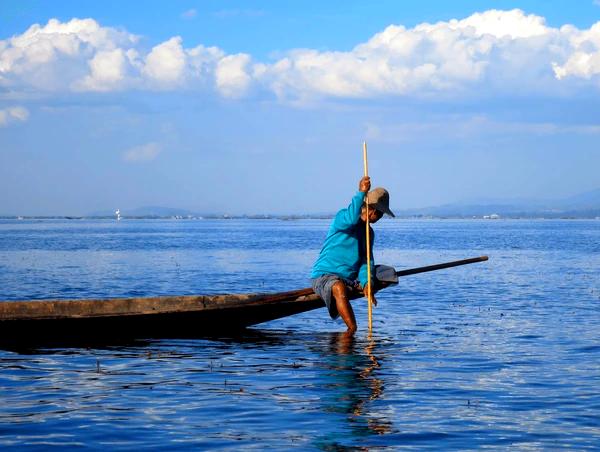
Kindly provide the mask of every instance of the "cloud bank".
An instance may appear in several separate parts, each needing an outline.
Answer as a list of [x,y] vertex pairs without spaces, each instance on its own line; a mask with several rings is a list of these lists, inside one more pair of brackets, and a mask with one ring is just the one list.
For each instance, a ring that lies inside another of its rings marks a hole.
[[26,121],[29,117],[29,112],[26,108],[19,106],[14,106],[4,109],[0,109],[0,127],[4,127],[8,125],[13,122],[22,122]]
[[45,25],[33,25],[22,34],[0,41],[0,89],[14,93],[37,91],[49,94],[65,92],[109,92],[130,90],[195,91],[214,93],[226,98],[238,98],[251,95],[274,96],[282,101],[300,102],[331,98],[352,99],[386,98],[396,96],[432,97],[485,96],[527,92],[552,96],[569,90],[600,89],[600,21],[587,30],[568,25],[557,28],[547,26],[544,18],[515,9],[510,11],[491,10],[474,14],[461,20],[419,24],[413,28],[393,24],[346,52],[293,49],[276,61],[261,62],[244,53],[229,54],[216,47],[185,47],[181,37],[175,36],[146,50],[137,36],[124,30],[102,26],[93,19],[51,20]]

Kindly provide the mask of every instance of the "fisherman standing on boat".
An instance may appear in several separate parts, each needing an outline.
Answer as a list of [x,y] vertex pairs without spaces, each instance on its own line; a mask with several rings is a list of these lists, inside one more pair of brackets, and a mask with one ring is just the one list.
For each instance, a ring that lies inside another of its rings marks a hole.
[[[337,213],[331,225],[323,246],[311,274],[313,289],[325,302],[332,320],[341,316],[347,326],[349,334],[354,334],[357,328],[355,316],[348,298],[348,290],[361,290],[366,287],[368,279],[367,265],[366,232],[367,209],[364,198],[368,198],[369,223],[375,223],[386,213],[394,218],[394,214],[389,208],[389,193],[383,188],[376,188],[369,192],[371,185],[369,176],[364,176],[359,183],[359,190],[354,196],[349,206]],[[375,267],[371,258],[371,278],[376,277]],[[370,228],[371,246],[371,257],[374,239],[374,233]],[[373,305],[377,304],[375,297],[372,297]],[[372,281],[373,291],[377,288]]]

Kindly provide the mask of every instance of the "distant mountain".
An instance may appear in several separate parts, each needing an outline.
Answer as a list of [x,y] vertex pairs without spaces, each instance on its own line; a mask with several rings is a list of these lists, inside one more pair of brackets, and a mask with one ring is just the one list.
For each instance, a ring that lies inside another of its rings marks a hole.
[[524,218],[538,217],[551,218],[595,218],[600,216],[600,189],[599,189],[566,198],[553,200],[539,200],[513,199],[504,201],[500,200],[460,203],[455,203],[424,208],[397,210],[396,215],[402,217],[428,216],[439,217],[458,217],[469,218],[497,214],[503,217]]
[[600,189],[595,189],[597,190],[590,191],[566,198],[562,200],[562,207],[569,209],[597,209],[600,205]]
[[[497,214],[502,217],[515,218],[593,218],[600,217],[600,189],[599,189],[564,198],[552,200],[520,199],[511,199],[507,200],[497,199],[482,200],[482,199],[422,208],[406,209],[393,209],[398,217],[430,217],[463,218],[482,217]],[[234,216],[211,213],[199,213],[184,209],[154,206],[146,206],[133,209],[121,209],[122,218],[143,217],[148,218],[175,217],[236,218],[326,218],[334,214],[304,214],[295,216],[269,215],[244,215]],[[100,211],[88,215],[94,217],[115,217],[114,211]]]

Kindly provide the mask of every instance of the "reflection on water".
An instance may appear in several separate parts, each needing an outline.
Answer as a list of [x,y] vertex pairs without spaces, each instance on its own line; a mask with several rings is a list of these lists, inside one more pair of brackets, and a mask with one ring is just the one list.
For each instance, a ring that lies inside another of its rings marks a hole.
[[[249,447],[256,438],[252,431],[271,425],[262,435],[274,444],[311,444],[319,449],[336,450],[368,441],[369,436],[386,434],[392,431],[393,420],[373,409],[372,403],[384,394],[384,381],[376,375],[385,360],[383,353],[378,353],[377,340],[370,337],[361,339],[342,333],[311,334],[273,331],[249,330],[242,335],[167,341],[137,341],[107,344],[79,344],[74,340],[65,348],[27,348],[0,359],[0,390],[6,395],[4,408],[0,410],[0,425],[11,425],[18,437],[0,439],[3,446],[52,444],[63,446],[84,445],[86,437],[68,427],[85,420],[108,435],[97,444],[116,445],[108,432],[122,422],[148,424],[135,430],[155,427],[178,438],[182,444],[209,447],[230,440]],[[192,413],[205,419],[203,423],[182,431],[176,420],[182,416],[188,417]],[[146,444],[151,438],[134,435],[118,440],[120,445]],[[286,429],[279,437],[271,437],[270,429]],[[18,388],[20,395],[9,394],[10,388]],[[300,434],[303,427],[313,434]],[[260,415],[261,406],[269,409]]]
[[327,413],[337,413],[342,414],[347,427],[342,429],[344,435],[337,435],[335,439],[326,437],[318,439],[318,445],[327,450],[332,450],[338,447],[360,443],[370,436],[389,433],[392,429],[393,419],[387,419],[385,415],[378,415],[371,407],[371,403],[382,395],[384,391],[384,381],[377,376],[377,371],[381,365],[382,357],[377,357],[377,342],[371,337],[362,341],[344,332],[331,334],[328,341],[322,343],[327,347],[317,350],[321,355],[325,373],[329,381],[326,386],[327,392],[323,394],[322,403],[322,410]]
[[377,377],[377,371],[381,366],[381,358],[377,357],[376,341],[370,336],[362,343],[358,342],[355,336],[350,336],[344,333],[333,335],[330,343],[329,356],[336,359],[335,369],[346,376],[336,387],[342,390],[345,388],[349,390],[345,397],[339,397],[340,403],[344,398],[347,402],[346,411],[349,422],[360,437],[370,434],[384,434],[391,431],[391,420],[387,420],[383,417],[375,416],[369,412],[369,403],[380,397],[384,390],[383,380]]

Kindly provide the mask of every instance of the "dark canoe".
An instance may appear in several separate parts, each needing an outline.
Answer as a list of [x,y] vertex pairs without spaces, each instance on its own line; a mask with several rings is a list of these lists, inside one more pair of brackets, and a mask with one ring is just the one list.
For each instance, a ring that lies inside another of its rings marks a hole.
[[[106,299],[23,301],[0,301],[0,342],[17,343],[30,340],[52,341],[56,340],[111,337],[116,338],[180,337],[201,336],[217,332],[239,330],[246,327],[308,311],[326,306],[311,288],[273,294],[239,294]],[[362,292],[352,292],[351,299],[363,296]]]

